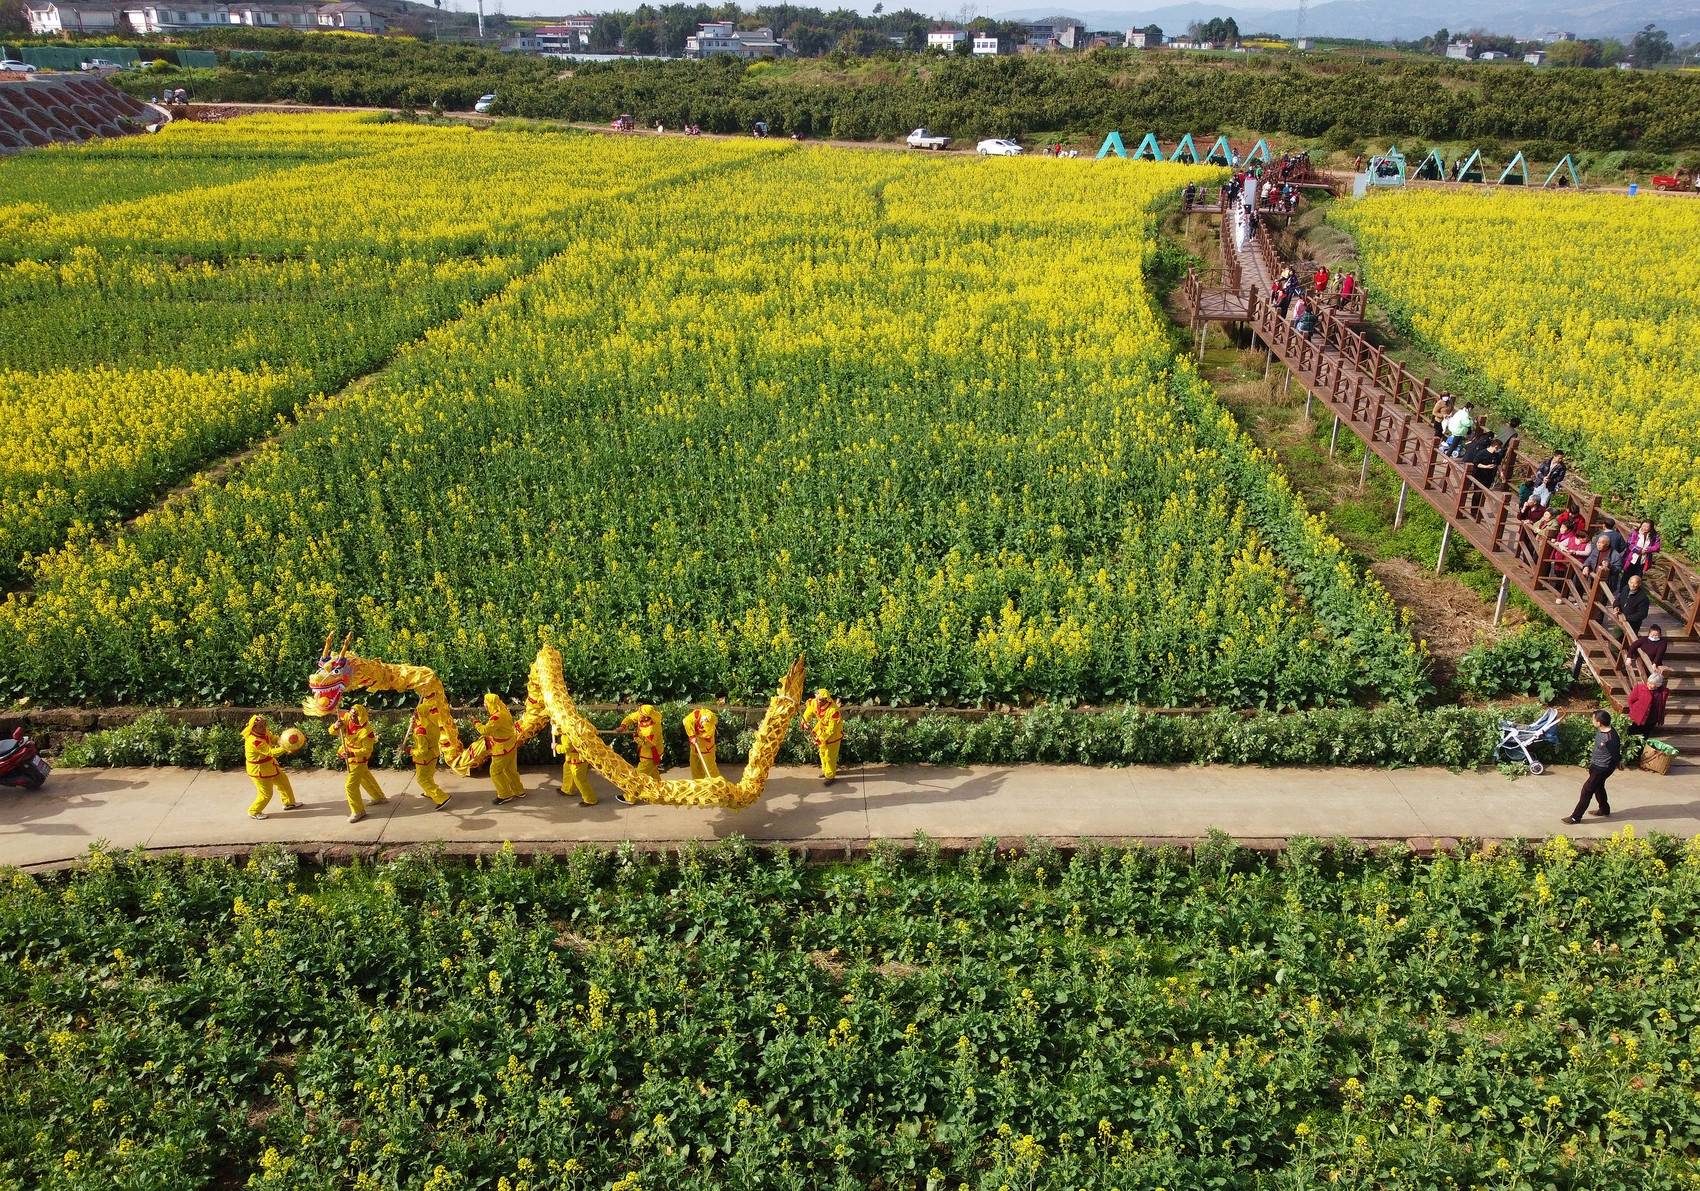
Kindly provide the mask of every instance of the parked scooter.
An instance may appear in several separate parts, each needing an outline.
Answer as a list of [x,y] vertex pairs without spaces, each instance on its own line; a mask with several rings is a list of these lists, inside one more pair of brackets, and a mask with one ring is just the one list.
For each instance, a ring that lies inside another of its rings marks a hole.
[[41,788],[51,771],[51,766],[41,755],[34,741],[19,726],[9,738],[0,738],[0,786],[10,786],[33,790]]

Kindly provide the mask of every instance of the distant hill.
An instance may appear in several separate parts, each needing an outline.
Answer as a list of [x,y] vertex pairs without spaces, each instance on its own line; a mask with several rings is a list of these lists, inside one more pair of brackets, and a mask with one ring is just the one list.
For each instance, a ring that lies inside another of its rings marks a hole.
[[[1376,40],[1417,39],[1444,27],[1457,34],[1474,28],[1533,39],[1552,31],[1572,32],[1579,37],[1629,37],[1649,22],[1661,28],[1679,45],[1700,40],[1700,5],[1691,0],[1574,0],[1556,5],[1521,3],[1511,0],[1427,0],[1422,4],[1391,4],[1383,0],[1325,0],[1308,8],[1304,28],[1309,35]],[[1244,32],[1268,31],[1291,36],[1298,10],[1183,3],[1149,8],[1092,9],[1070,13],[1093,29],[1120,29],[1154,23],[1172,35],[1182,33],[1190,22],[1231,16]],[[998,12],[999,19],[1034,20],[1055,15],[1055,8],[1026,8]]]

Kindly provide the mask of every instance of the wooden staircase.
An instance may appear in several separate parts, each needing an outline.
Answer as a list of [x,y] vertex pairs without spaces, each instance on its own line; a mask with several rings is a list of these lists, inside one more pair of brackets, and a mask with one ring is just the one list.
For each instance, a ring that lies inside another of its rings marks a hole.
[[[1267,299],[1281,262],[1263,229],[1254,228],[1242,247],[1229,224],[1241,217],[1221,203],[1224,279],[1239,291],[1226,297],[1192,276],[1182,290],[1193,328],[1201,335],[1210,321],[1241,323],[1335,419],[1331,450],[1342,428],[1359,437],[1402,481],[1394,525],[1401,523],[1409,494],[1415,492],[1443,517],[1441,564],[1453,534],[1460,535],[1492,563],[1502,576],[1500,606],[1513,583],[1577,642],[1576,666],[1592,672],[1614,707],[1622,710],[1634,685],[1648,676],[1644,664],[1622,647],[1633,636],[1600,583],[1583,575],[1581,564],[1519,521],[1515,482],[1532,476],[1540,461],[1520,452],[1500,474],[1504,482],[1484,486],[1467,467],[1443,454],[1428,417],[1438,394],[1365,338],[1353,318],[1322,309],[1316,331],[1301,335]],[[1700,573],[1666,549],[1642,581],[1654,607],[1646,623],[1659,623],[1670,643],[1664,666],[1669,688],[1666,722],[1656,735],[1692,757],[1700,752]],[[1581,488],[1572,477],[1561,493],[1594,530],[1611,514],[1600,495]],[[1628,513],[1617,513],[1621,527],[1636,523]]]

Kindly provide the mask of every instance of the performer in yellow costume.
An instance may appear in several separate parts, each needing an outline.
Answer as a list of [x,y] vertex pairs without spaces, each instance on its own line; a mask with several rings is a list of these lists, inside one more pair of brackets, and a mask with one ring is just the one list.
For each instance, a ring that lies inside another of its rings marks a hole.
[[[639,760],[636,769],[638,773],[653,778],[659,778],[663,753],[663,724],[654,705],[644,704],[636,711],[628,714],[623,718],[617,730],[617,734],[633,734],[636,741]],[[616,800],[626,804],[632,804],[622,790],[616,793]]]
[[411,759],[420,792],[440,810],[449,800],[449,794],[442,790],[436,778],[436,770],[441,751],[439,735],[429,713],[422,707],[415,710],[409,725],[407,741],[402,745],[402,756]]
[[274,792],[281,795],[283,809],[292,809],[298,805],[288,777],[282,770],[277,758],[289,752],[270,734],[269,725],[264,716],[254,714],[243,729],[245,769],[255,785],[257,796],[248,809],[249,818],[261,820]]
[[688,713],[683,720],[688,746],[691,778],[720,777],[716,756],[716,735],[718,718],[715,712],[706,708],[697,708]]
[[340,716],[329,728],[330,734],[342,736],[339,754],[346,764],[345,793],[350,812],[349,823],[358,823],[367,817],[363,794],[372,806],[388,801],[370,771],[369,763],[377,744],[376,735],[370,725],[369,712],[364,704],[357,704],[347,713]]
[[583,806],[596,806],[599,800],[590,785],[588,778],[589,766],[578,749],[574,747],[560,736],[551,723],[551,736],[553,752],[563,757],[563,765],[560,795],[565,798],[576,792]]
[[838,706],[827,689],[821,687],[805,705],[802,714],[803,723],[810,731],[818,747],[824,784],[831,785],[836,779],[837,762],[843,735],[842,717]]
[[478,733],[487,743],[489,750],[489,772],[496,792],[495,803],[499,804],[519,798],[526,792],[519,776],[517,766],[519,741],[511,713],[503,700],[494,693],[486,693],[483,704],[490,715],[489,721],[475,725]]

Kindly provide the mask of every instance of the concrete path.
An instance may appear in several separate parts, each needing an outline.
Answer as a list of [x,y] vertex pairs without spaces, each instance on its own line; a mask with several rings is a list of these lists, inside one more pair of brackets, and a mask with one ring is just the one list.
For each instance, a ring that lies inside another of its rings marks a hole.
[[38,793],[0,787],[0,866],[53,866],[74,859],[98,841],[119,849],[243,848],[270,841],[303,849],[367,846],[385,850],[441,840],[452,849],[481,850],[507,841],[532,850],[583,843],[657,845],[741,835],[754,841],[808,844],[821,850],[854,849],[880,839],[909,840],[919,831],[942,841],[1005,839],[1189,841],[1217,828],[1241,840],[1268,845],[1296,835],[1410,841],[1421,849],[1455,838],[1537,838],[1561,832],[1580,839],[1604,836],[1624,825],[1686,837],[1700,833],[1700,770],[1685,767],[1665,776],[1628,770],[1610,782],[1615,816],[1570,828],[1559,821],[1572,807],[1583,773],[1567,766],[1511,782],[1495,771],[1142,767],[1117,769],[1032,765],[1013,767],[870,766],[848,769],[831,789],[805,768],[778,769],[761,801],[744,812],[619,805],[606,784],[593,777],[603,801],[590,809],[559,797],[559,770],[526,772],[527,797],[511,806],[491,806],[489,780],[442,773],[452,801],[439,813],[414,791],[411,772],[383,771],[378,777],[391,798],[357,826],[347,823],[341,773],[315,770],[292,775],[302,807],[284,813],[275,801],[264,823],[245,817],[253,788],[240,772],[157,769],[59,770]]

